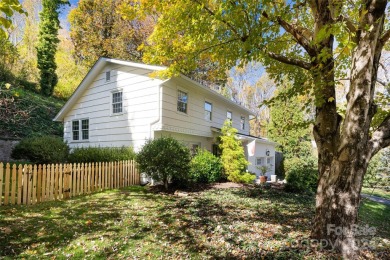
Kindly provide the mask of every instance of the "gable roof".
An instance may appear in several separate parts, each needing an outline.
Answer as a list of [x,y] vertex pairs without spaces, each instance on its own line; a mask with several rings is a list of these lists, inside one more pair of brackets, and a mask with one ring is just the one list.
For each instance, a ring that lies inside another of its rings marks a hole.
[[[98,74],[108,63],[126,66],[149,70],[152,72],[155,71],[161,71],[167,69],[167,67],[150,65],[115,59],[108,58],[104,57],[100,57],[87,74],[71,96],[52,121],[62,121],[65,116],[70,110],[88,87],[93,81]],[[236,107],[243,110],[251,115],[254,115],[254,113],[248,109],[238,104],[216,92],[207,87],[202,85],[195,81],[181,74],[178,76],[191,84],[202,89],[216,97],[223,100]]]

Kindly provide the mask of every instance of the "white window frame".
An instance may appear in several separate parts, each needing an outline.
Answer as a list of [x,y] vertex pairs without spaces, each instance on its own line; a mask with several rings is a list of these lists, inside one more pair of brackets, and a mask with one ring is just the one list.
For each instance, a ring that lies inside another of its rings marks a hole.
[[[71,123],[71,140],[74,142],[79,142],[88,141],[90,136],[90,127],[89,118],[82,118],[84,119],[72,120]],[[74,130],[73,125],[74,122],[78,122],[78,129],[76,130]],[[84,127],[83,129],[83,122],[84,122],[86,121],[88,122],[86,130]],[[76,131],[78,135],[78,139],[74,139],[74,134]],[[87,138],[84,138],[84,131],[87,131]]]
[[272,158],[270,157],[266,157],[266,163],[267,165],[271,165],[272,163]]
[[[266,163],[265,158],[266,157],[256,157],[256,166],[261,166],[265,165],[265,161]],[[258,163],[259,161],[259,159],[261,163],[260,164]]]
[[[205,120],[210,121],[212,121],[212,116],[213,104],[211,102],[207,101],[205,101],[204,104],[204,108],[205,116],[204,114]],[[210,105],[210,111],[206,109],[206,104]]]
[[245,130],[246,124],[245,120],[246,122],[246,117],[245,116],[241,116],[240,119],[240,126],[241,130]]
[[[233,112],[228,110],[226,114],[226,118],[230,120],[232,123],[233,119]],[[230,119],[229,116],[229,112],[230,114]]]
[[[273,156],[265,156],[263,157],[256,157],[255,165],[258,166],[272,166],[273,164]],[[261,161],[261,164],[258,164],[259,160]]]
[[[118,115],[123,114],[124,109],[123,102],[123,90],[121,89],[117,89],[111,92],[111,114],[114,115]],[[114,102],[114,94],[118,94],[116,93],[121,93],[121,100],[117,102]],[[115,107],[113,106],[117,104],[121,104],[121,111],[119,112],[115,112],[114,108]]]
[[[177,92],[177,112],[188,115],[188,105],[189,97],[188,92],[180,89],[178,89]],[[185,94],[187,100],[186,101],[186,102],[181,101],[179,98],[181,97],[180,94],[181,93]],[[183,111],[179,110],[179,106],[181,108],[179,105],[179,103],[185,104],[185,111]]]

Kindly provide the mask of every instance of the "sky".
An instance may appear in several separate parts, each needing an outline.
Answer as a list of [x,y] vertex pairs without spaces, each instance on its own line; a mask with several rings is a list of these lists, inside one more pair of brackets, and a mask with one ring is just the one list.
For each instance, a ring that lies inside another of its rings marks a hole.
[[61,27],[68,30],[69,32],[70,25],[67,19],[68,13],[69,15],[70,10],[76,7],[79,1],[80,0],[69,0],[70,4],[70,6],[66,5],[65,7],[61,9],[60,15]]

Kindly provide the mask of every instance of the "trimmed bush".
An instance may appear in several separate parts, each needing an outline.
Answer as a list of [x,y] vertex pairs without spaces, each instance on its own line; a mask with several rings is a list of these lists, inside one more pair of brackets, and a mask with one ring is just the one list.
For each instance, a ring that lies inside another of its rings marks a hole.
[[66,161],[69,153],[69,149],[68,144],[64,143],[63,139],[58,137],[52,136],[43,136],[39,137],[34,137],[22,139],[14,148],[11,155],[15,159],[25,159],[30,161],[33,163],[47,164],[50,163],[60,163]]
[[190,177],[192,181],[202,183],[210,183],[218,181],[222,178],[223,174],[223,166],[221,160],[208,151],[206,150],[199,149],[196,154],[192,159],[190,165]]
[[287,182],[285,187],[286,191],[293,192],[315,192],[317,187],[318,175],[318,170],[316,166],[315,159],[313,158],[308,158],[304,160],[299,158],[293,158],[291,159],[286,159],[284,163],[285,167],[286,177]]
[[88,147],[84,148],[77,148],[73,149],[73,150],[69,156],[69,162],[73,163],[92,162],[104,162],[117,161],[130,160],[135,159],[136,155],[132,147]]
[[140,170],[150,177],[157,181],[163,182],[166,190],[170,181],[174,184],[179,185],[183,185],[187,184],[189,176],[190,153],[189,149],[172,137],[163,137],[161,138],[147,141],[137,156],[137,161],[139,164]]

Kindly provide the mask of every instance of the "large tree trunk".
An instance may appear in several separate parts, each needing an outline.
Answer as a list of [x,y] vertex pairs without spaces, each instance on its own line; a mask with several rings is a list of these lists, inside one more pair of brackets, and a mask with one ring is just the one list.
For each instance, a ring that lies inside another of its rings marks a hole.
[[[341,251],[344,257],[348,259],[356,259],[359,252],[359,242],[355,237],[354,230],[356,226],[362,183],[369,161],[376,151],[370,149],[370,135],[369,130],[372,118],[376,111],[373,99],[378,67],[382,46],[379,40],[383,31],[384,11],[387,1],[370,1],[366,1],[367,14],[362,17],[363,23],[370,25],[370,29],[360,29],[357,33],[357,45],[353,53],[350,80],[350,88],[347,97],[347,110],[343,123],[335,114],[333,102],[327,102],[317,109],[316,122],[314,129],[314,135],[318,146],[319,156],[319,179],[316,197],[316,208],[315,221],[312,231],[312,237],[328,245],[328,248]],[[324,98],[332,96],[324,90]],[[327,80],[324,76],[321,80]]]

